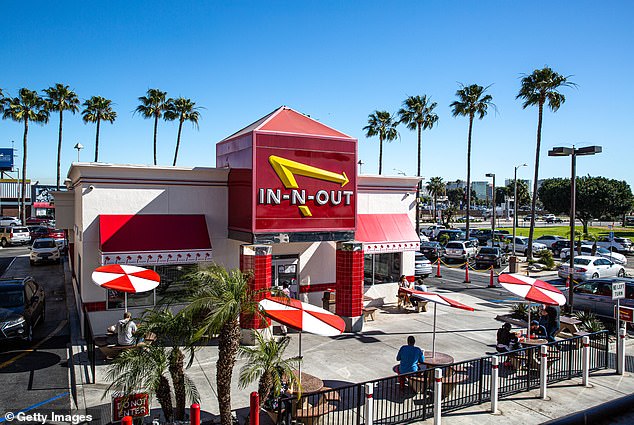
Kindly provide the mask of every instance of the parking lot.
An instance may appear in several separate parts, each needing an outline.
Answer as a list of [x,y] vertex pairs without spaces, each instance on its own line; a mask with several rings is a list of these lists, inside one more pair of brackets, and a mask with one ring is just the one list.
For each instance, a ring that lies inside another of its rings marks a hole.
[[69,372],[67,367],[69,335],[64,279],[64,264],[29,266],[28,248],[23,246],[0,249],[0,265],[4,277],[18,277],[33,276],[45,291],[46,309],[45,321],[36,326],[33,333],[33,341],[29,342],[19,340],[3,341],[0,346],[0,387],[6,390],[0,392],[0,412],[11,412],[38,407],[51,409],[57,412],[67,411],[70,407]]

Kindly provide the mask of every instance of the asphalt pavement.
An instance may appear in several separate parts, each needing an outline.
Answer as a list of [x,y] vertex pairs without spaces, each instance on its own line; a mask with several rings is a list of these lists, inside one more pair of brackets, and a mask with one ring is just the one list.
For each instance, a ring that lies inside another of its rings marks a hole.
[[51,265],[29,266],[27,247],[13,247],[0,250],[0,265],[5,268],[3,277],[16,277],[33,276],[44,289],[46,302],[45,320],[34,329],[34,337],[32,342],[15,340],[1,343],[0,348],[0,410],[0,423],[5,422],[5,416],[7,412],[17,413],[21,411],[33,413],[45,411],[66,414],[70,412],[70,398],[68,356],[69,333],[64,280],[64,265]]

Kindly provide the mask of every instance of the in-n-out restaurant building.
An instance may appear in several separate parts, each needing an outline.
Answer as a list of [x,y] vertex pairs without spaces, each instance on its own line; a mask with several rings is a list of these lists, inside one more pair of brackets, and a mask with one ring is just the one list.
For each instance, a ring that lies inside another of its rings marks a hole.
[[[417,178],[359,175],[357,171],[357,140],[291,109],[282,107],[216,144],[216,168],[197,167],[193,168],[82,163],[74,163],[69,170],[67,184],[69,191],[55,193],[57,226],[68,229],[74,286],[79,311],[86,311],[96,333],[118,320],[123,312],[123,294],[98,287],[91,280],[91,272],[100,265],[116,263],[138,265],[156,270],[161,277],[161,285],[150,293],[128,295],[128,309],[137,314],[169,297],[177,298],[183,294],[182,276],[210,262],[252,273],[251,287],[257,289],[289,283],[300,299],[321,306],[324,291],[336,291],[336,312],[345,319],[349,330],[361,330],[364,293],[379,302],[395,301],[397,280],[401,274],[414,278],[414,253],[420,245],[413,225]],[[243,322],[243,329],[257,328],[259,324]]]

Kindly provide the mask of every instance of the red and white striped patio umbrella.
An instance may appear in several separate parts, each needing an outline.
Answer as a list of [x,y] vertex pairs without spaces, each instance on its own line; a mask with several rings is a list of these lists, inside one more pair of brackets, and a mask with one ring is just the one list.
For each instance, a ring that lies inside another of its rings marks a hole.
[[431,357],[433,358],[435,354],[436,321],[436,309],[438,304],[451,307],[465,310],[470,311],[474,311],[475,309],[471,307],[449,298],[439,294],[435,293],[416,291],[409,296],[415,298],[426,301],[433,302],[434,304],[434,314],[432,346],[432,353]]
[[150,291],[158,286],[160,282],[160,276],[155,271],[135,266],[114,264],[99,267],[92,272],[92,281],[99,286],[108,289],[124,292],[124,308],[127,312],[127,293],[138,293]]
[[515,294],[529,301],[528,316],[527,333],[530,339],[530,306],[532,302],[556,306],[560,306],[566,304],[566,299],[563,293],[558,289],[552,285],[544,281],[519,274],[509,274],[505,273],[498,276],[498,281],[502,287]]
[[[268,296],[260,301],[259,305],[265,315],[278,322],[299,331],[299,355],[301,359],[301,340],[302,332],[307,332],[323,336],[334,336],[342,334],[345,329],[345,323],[342,318],[322,308],[290,298]],[[299,377],[301,378],[301,362]]]

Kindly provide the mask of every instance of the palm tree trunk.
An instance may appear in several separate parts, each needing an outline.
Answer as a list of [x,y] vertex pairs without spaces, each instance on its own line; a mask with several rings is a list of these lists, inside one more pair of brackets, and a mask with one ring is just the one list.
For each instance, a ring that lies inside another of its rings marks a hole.
[[471,199],[470,180],[470,168],[471,154],[472,132],[472,126],[474,117],[472,113],[469,120],[468,144],[467,161],[467,169],[466,198],[467,202],[466,211],[466,240],[470,239],[469,238],[470,232],[470,203]]
[[158,119],[159,119],[158,115],[155,115],[154,129],[153,136],[153,151],[154,165],[157,165],[157,135]]
[[158,400],[164,415],[167,422],[171,422],[173,418],[173,409],[169,381],[164,375],[159,378],[159,384],[156,393],[157,400]]
[[221,330],[219,336],[218,348],[219,352],[218,360],[216,364],[217,368],[216,372],[217,378],[218,400],[220,415],[221,425],[232,425],[231,412],[231,388],[232,372],[235,364],[240,338],[240,329],[237,320],[231,320],[224,325]]
[[26,198],[26,188],[25,186],[27,170],[27,149],[28,127],[28,118],[25,114],[24,123],[23,146],[22,176],[21,187],[21,219],[23,226],[26,222],[25,200]]
[[63,123],[62,125],[63,117],[63,112],[60,108],[59,115],[60,115],[59,126],[58,143],[57,152],[57,165],[56,186],[56,190],[60,191],[59,190],[60,186],[60,174],[61,174],[60,170],[61,166],[60,161],[61,154],[62,138],[62,129]]
[[540,101],[539,106],[537,136],[534,177],[531,209],[531,215],[528,244],[528,255],[527,260],[532,260],[533,256],[532,248],[533,246],[533,239],[534,233],[537,192],[538,180],[539,164],[541,141],[541,136],[543,112],[543,107],[544,101]]
[[273,378],[270,372],[264,372],[259,381],[258,390],[261,405],[264,404],[268,398],[270,393],[273,386]]
[[437,196],[435,192],[434,193],[434,209],[433,207],[434,215],[433,222],[436,223],[437,219]]
[[184,120],[181,116],[181,119],[179,120],[179,124],[177,136],[177,140],[174,157],[173,166],[176,166],[177,159],[179,148],[181,135],[182,127]]
[[382,173],[382,166],[383,148],[383,139],[380,135],[379,139],[380,143],[379,160],[379,175],[383,174]]
[[96,134],[95,147],[95,162],[98,162],[99,141],[100,129],[100,118],[97,118]]
[[175,420],[184,420],[185,416],[186,398],[184,372],[184,356],[180,348],[174,347],[170,356],[170,361],[169,370],[172,380],[175,398],[175,409],[174,416]]
[[[420,180],[417,185],[416,204],[416,232],[420,237],[420,196],[421,188],[422,184]],[[418,153],[417,158],[417,176],[420,177],[421,175],[421,146],[422,142],[421,137],[421,125],[420,122],[417,126]]]

